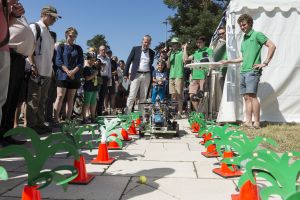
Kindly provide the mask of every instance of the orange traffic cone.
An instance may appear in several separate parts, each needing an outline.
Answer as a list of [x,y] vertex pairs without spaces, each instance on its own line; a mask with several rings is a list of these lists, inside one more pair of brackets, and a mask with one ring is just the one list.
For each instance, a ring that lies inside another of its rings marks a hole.
[[85,185],[89,183],[90,181],[94,179],[95,175],[93,175],[87,174],[86,169],[85,160],[84,156],[81,155],[79,159],[80,160],[74,160],[74,166],[77,170],[78,172],[78,176],[70,182],[68,183],[72,184],[76,184]]
[[252,181],[249,181],[245,182],[241,189],[239,194],[231,194],[232,200],[259,200],[261,199],[258,193],[258,188],[256,184],[255,185],[250,182]]
[[136,119],[136,124],[138,127],[141,123],[141,121],[140,117]]
[[193,122],[191,126],[192,132],[193,133],[198,133],[200,129],[200,125],[196,122]]
[[24,185],[22,196],[22,200],[41,200],[41,195],[39,190],[37,190],[38,186],[30,186],[26,185],[25,187]]
[[208,158],[217,157],[219,157],[219,155],[217,151],[216,150],[216,144],[212,144],[207,147],[207,151],[205,152],[201,152],[202,155]]
[[[225,178],[227,178],[238,177],[242,175],[242,172],[240,170],[239,171],[235,165],[232,165],[233,169],[233,171],[229,168],[227,164],[222,162],[221,164],[221,168],[217,168],[213,169],[213,172]],[[224,152],[223,154],[223,158],[232,158],[233,156],[233,152]]]
[[124,129],[122,127],[121,134],[123,138],[123,141],[130,141],[133,139],[128,136],[128,132]]
[[203,145],[208,141],[212,139],[212,133],[207,133],[209,134],[203,134],[203,141],[200,142],[201,145]]
[[136,128],[134,122],[134,120],[132,120],[132,123],[128,130],[128,134],[131,135],[136,135],[137,133]]
[[121,150],[122,149],[117,142],[113,141],[109,141],[111,142],[108,142],[108,147],[107,145],[108,150]]
[[108,165],[112,164],[115,160],[115,158],[110,158],[108,152],[107,146],[106,143],[100,143],[98,149],[98,154],[96,158],[91,161],[92,164],[104,164]]

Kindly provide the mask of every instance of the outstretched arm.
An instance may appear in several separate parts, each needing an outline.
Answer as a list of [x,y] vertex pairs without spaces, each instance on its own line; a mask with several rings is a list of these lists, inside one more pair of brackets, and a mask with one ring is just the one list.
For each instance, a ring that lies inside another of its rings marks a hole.
[[223,64],[232,64],[239,63],[243,62],[243,58],[241,57],[238,58],[230,60],[225,60],[219,61]]

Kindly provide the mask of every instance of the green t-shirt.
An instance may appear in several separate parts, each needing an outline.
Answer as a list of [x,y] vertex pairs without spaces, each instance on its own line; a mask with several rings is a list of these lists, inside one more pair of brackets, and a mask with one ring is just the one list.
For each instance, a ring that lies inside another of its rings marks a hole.
[[241,50],[243,58],[243,62],[241,68],[241,73],[244,73],[254,71],[253,66],[255,64],[260,64],[261,62],[261,51],[262,47],[268,39],[263,33],[259,32],[257,32],[252,29],[249,33],[245,34],[241,46]]
[[[211,48],[205,47],[204,48],[196,50],[193,55],[194,62],[195,61],[200,61],[203,57],[203,53],[207,51],[208,57],[212,57],[213,55],[213,50]],[[194,69],[192,71],[192,77],[193,81],[195,79],[205,79],[206,75],[206,74],[208,70],[204,70]]]
[[170,58],[170,73],[169,78],[172,79],[179,78],[183,78],[184,76],[184,71],[183,56],[183,52],[181,49],[180,51],[174,52],[171,53]]

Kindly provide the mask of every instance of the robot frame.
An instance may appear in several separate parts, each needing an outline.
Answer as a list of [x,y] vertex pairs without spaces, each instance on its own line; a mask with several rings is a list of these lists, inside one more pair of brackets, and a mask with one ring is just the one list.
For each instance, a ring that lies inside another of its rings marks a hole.
[[143,103],[139,103],[143,105],[144,105],[144,113],[143,117],[144,119],[144,123],[142,123],[139,130],[141,136],[149,136],[154,135],[156,138],[161,137],[171,137],[169,136],[179,137],[179,125],[175,119],[175,118],[177,111],[176,107],[177,103],[178,102],[174,102],[166,100],[161,101],[158,99],[155,103],[149,102]]

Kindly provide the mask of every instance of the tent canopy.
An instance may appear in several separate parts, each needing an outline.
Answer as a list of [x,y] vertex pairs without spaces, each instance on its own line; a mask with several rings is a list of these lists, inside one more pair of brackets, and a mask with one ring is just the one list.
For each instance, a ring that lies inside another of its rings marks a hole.
[[273,9],[278,9],[282,11],[287,12],[292,9],[297,9],[299,12],[300,8],[300,5],[299,0],[231,0],[230,5],[230,12],[240,12],[243,8],[252,9],[256,9],[263,8],[264,10],[269,12],[275,10]]
[[[273,58],[268,67],[264,68],[258,88],[258,97],[261,103],[261,121],[284,122],[300,122],[300,86],[299,82],[300,78],[300,55],[299,51],[300,43],[300,1],[296,0],[231,0],[227,10],[226,18],[227,38],[227,53],[230,60],[241,56],[240,50],[241,42],[243,38],[243,34],[238,25],[237,20],[240,15],[246,13],[251,15],[254,20],[254,30],[263,32],[268,38],[274,42],[277,48]],[[239,92],[239,69],[240,65],[229,65],[224,88],[223,95],[217,120],[221,122],[244,121],[243,110],[243,101]],[[262,62],[266,58],[267,48],[263,46],[262,55]]]

